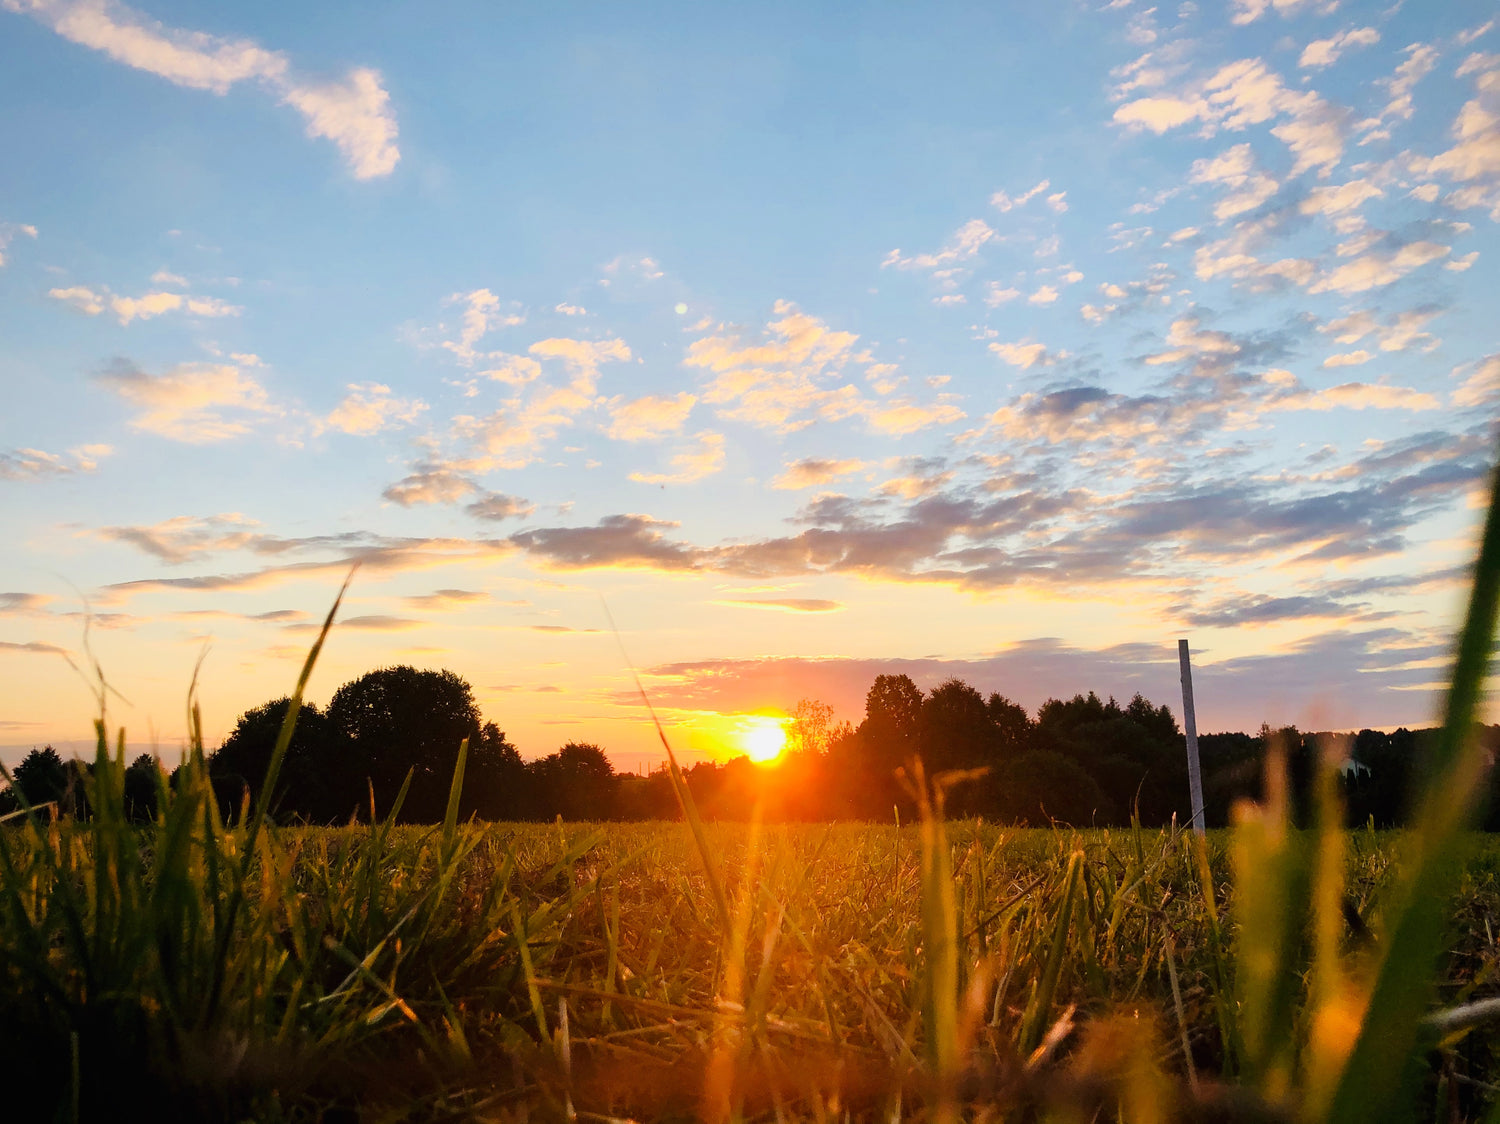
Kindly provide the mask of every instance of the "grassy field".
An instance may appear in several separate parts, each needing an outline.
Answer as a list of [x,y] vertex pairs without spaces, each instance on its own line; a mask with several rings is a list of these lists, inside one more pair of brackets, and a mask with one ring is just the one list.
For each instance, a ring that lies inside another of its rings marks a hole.
[[[1188,833],[1014,830],[987,824],[702,826],[702,848],[688,824],[299,828],[223,828],[205,801],[180,834],[98,824],[11,829],[5,839],[1,1045],[13,1076],[10,1099],[42,1117],[102,1117],[126,1088],[173,1115],[226,1119],[677,1118],[882,1118],[1045,1114],[1087,1120],[1102,1106],[1129,1119],[1307,1117],[1329,1049],[1345,1061],[1354,1040],[1329,1018],[1353,1019],[1387,933],[1402,857],[1415,835],[1285,833],[1282,851],[1239,858],[1300,868],[1305,907],[1316,893],[1337,893],[1336,980],[1319,956],[1320,927],[1243,916],[1230,833],[1215,833],[1201,850]],[[1437,1004],[1452,1010],[1497,990],[1500,840],[1471,835],[1450,901]],[[1482,1026],[1428,1031],[1399,1092],[1421,1118],[1481,1119],[1500,1065]],[[1280,927],[1290,944],[1264,978],[1249,943]],[[1338,840],[1338,886],[1316,888],[1320,847]]]

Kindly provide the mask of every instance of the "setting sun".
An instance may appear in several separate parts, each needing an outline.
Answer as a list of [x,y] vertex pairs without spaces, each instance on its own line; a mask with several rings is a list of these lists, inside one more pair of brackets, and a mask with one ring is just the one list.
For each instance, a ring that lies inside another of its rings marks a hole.
[[769,717],[756,717],[749,720],[739,733],[739,740],[745,754],[754,762],[765,764],[776,760],[783,752],[788,741],[784,721]]

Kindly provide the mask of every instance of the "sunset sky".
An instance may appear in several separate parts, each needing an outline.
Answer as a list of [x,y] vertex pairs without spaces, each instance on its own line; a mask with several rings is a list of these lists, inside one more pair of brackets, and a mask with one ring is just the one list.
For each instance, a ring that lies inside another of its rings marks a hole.
[[347,569],[362,563],[310,693],[316,703],[363,670],[400,663],[455,669],[526,757],[590,739],[628,768],[659,759],[621,645],[688,757],[733,754],[745,719],[817,697],[855,721],[874,675],[905,671],[926,688],[954,674],[1034,708],[1052,694],[1141,692],[1178,712],[1176,638],[1192,640],[1201,730],[1415,724],[1431,720],[1474,538],[1500,387],[1500,36],[1493,3],[1184,2],[829,5],[194,4],[0,0],[0,602],[0,760],[45,742],[80,749],[92,735],[84,636],[119,696],[109,705],[136,747],[176,755],[195,661],[211,746],[246,708],[285,693]]

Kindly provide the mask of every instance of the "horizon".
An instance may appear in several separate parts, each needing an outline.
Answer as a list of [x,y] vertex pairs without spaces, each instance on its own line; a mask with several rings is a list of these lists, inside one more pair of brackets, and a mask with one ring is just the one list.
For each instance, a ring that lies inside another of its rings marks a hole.
[[210,748],[246,709],[287,693],[345,570],[360,565],[307,696],[322,707],[338,685],[378,666],[451,667],[527,759],[576,740],[603,745],[622,772],[662,757],[630,677],[633,664],[684,762],[736,757],[753,722],[814,698],[857,725],[875,674],[908,674],[924,690],[953,675],[1035,710],[1046,697],[1143,695],[1181,720],[1176,639],[1190,638],[1199,730],[1418,728],[1434,724],[1482,511],[1500,391],[1500,342],[1483,311],[1500,211],[1500,36],[1491,5],[1399,6],[1258,0],[1157,8],[1137,3],[703,12],[685,5],[492,13],[476,6],[291,9],[81,0],[10,0],[0,7],[0,144],[0,369],[11,403],[0,423],[0,506],[13,543],[0,564],[0,760],[11,765],[33,746],[92,746],[93,695],[65,659],[84,665],[83,608],[133,754],[183,741],[186,690],[206,645],[200,690]]

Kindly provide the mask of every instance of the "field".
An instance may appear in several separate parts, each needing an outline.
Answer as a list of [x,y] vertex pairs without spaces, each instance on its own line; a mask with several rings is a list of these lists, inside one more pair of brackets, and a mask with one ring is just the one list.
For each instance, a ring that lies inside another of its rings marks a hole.
[[[1233,883],[1230,833],[1215,833],[1200,852],[1190,833],[1014,830],[987,824],[702,826],[702,846],[688,824],[301,828],[224,829],[207,803],[192,817],[144,833],[99,815],[91,825],[10,828],[5,840],[3,1048],[14,1075],[10,1097],[40,1115],[90,1118],[107,1113],[123,1088],[174,1115],[227,1119],[830,1118],[881,1119],[1014,1115],[1028,1108],[1085,1120],[1105,1105],[1129,1119],[1279,1117],[1319,1096],[1318,1051],[1330,1049],[1329,1012],[1359,1021],[1343,1004],[1375,967],[1402,854],[1414,836],[1341,833],[1341,885],[1312,892],[1337,893],[1336,982],[1305,919],[1246,917]],[[1438,1002],[1451,1010],[1493,989],[1500,956],[1492,934],[1500,911],[1500,841],[1473,835],[1452,899]],[[1500,1068],[1485,1033],[1462,1026],[1446,1037],[1433,1030],[1402,1091],[1423,1118],[1480,1119]],[[1290,863],[1316,882],[1317,850],[1334,836],[1287,832],[1279,849],[1240,860]],[[1293,945],[1267,970],[1246,948],[1279,928]]]

